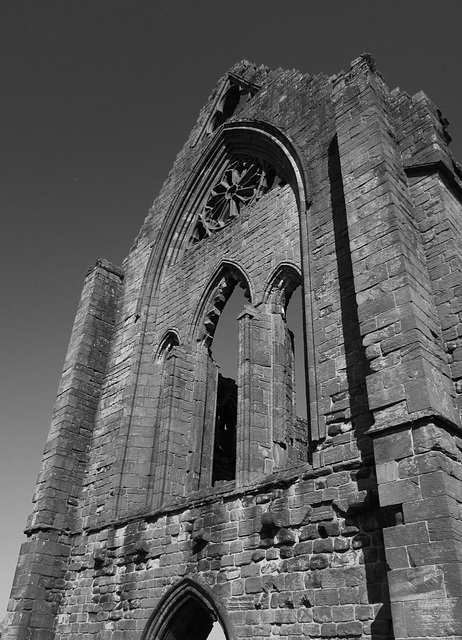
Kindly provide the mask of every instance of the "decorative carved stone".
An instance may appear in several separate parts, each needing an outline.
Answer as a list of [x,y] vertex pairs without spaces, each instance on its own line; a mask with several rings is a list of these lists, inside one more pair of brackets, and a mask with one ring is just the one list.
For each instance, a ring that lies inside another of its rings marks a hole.
[[192,236],[192,243],[197,242],[230,224],[234,219],[238,217],[243,208],[255,202],[271,189],[274,184],[279,181],[275,170],[267,163],[257,158],[247,156],[235,160],[229,165],[218,182],[212,188],[206,203],[200,215]]
[[219,101],[206,129],[206,134],[212,133],[231,117],[233,116],[235,112],[247,102],[256,89],[241,83],[231,81],[222,97]]

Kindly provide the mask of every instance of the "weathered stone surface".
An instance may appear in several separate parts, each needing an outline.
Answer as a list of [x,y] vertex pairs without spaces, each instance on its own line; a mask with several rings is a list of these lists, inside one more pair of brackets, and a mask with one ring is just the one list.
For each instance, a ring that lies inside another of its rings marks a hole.
[[442,570],[439,567],[429,566],[415,568],[394,570],[389,577],[390,597],[392,602],[395,601],[401,602],[410,600],[412,601],[421,599],[426,600],[430,598],[445,598],[444,579]]
[[[369,55],[355,59],[349,71],[329,78],[238,63],[218,83],[148,215],[121,270],[100,259],[86,279],[68,351],[25,542],[21,547],[5,639],[183,638],[187,630],[204,640],[217,617],[230,638],[445,638],[462,637],[461,409],[462,405],[462,242],[461,171],[450,155],[444,117],[422,92],[414,96],[387,88]],[[238,379],[223,378],[213,357],[215,331],[225,305],[237,286],[248,298],[238,317]],[[303,287],[304,345],[309,407],[307,420],[295,414],[293,342],[285,310],[296,287]]]

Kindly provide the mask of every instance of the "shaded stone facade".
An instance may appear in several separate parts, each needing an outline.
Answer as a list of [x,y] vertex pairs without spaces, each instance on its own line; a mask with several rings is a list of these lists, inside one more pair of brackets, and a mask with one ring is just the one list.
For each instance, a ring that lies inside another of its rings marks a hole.
[[[71,339],[36,491],[12,591],[6,639],[204,640],[217,620],[228,639],[299,638],[451,638],[462,637],[462,434],[459,423],[462,398],[462,278],[461,169],[448,151],[447,121],[422,91],[414,96],[387,88],[369,55],[355,59],[349,71],[329,78],[238,63],[218,84],[176,162],[121,269],[100,259],[87,275]],[[211,349],[221,313],[236,287],[242,287],[248,300],[239,315],[238,373],[235,381],[221,375]],[[286,321],[286,307],[298,286],[302,289],[308,418],[299,418],[295,412],[293,340]]]

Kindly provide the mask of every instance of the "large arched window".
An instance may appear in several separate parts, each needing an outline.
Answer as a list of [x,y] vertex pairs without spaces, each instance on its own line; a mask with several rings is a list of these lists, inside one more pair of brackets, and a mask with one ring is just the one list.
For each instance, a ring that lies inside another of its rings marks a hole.
[[211,347],[211,356],[219,368],[217,384],[212,476],[212,485],[221,481],[234,480],[236,475],[236,432],[238,416],[238,380],[239,346],[238,316],[247,302],[243,290],[236,285],[220,316],[214,335]]
[[235,265],[224,263],[207,289],[201,311],[198,315],[199,332],[198,337],[198,381],[195,399],[195,407],[203,407],[202,414],[196,415],[195,432],[201,434],[201,442],[197,444],[201,451],[200,466],[196,470],[198,481],[195,488],[203,488],[220,482],[236,480],[237,430],[242,392],[242,380],[239,374],[239,347],[237,315],[250,295],[248,281],[240,269]]
[[[154,364],[146,358],[147,345],[159,344],[159,338],[171,325],[180,327],[182,346],[173,347],[165,357],[167,379],[178,386],[169,394],[173,401],[168,405],[169,388],[157,402],[156,391],[142,397],[144,411],[131,415],[123,468],[123,482],[136,495],[145,489],[146,467],[142,457],[144,440],[141,425],[150,426],[153,436],[152,487],[147,503],[154,507],[221,482],[236,480],[237,487],[253,483],[277,469],[308,460],[307,423],[298,422],[293,395],[293,343],[286,318],[286,304],[294,290],[304,282],[304,333],[306,344],[295,348],[295,362],[304,360],[301,351],[309,354],[310,426],[314,441],[319,439],[316,405],[317,392],[311,310],[310,255],[307,208],[310,204],[303,159],[285,134],[267,123],[229,121],[220,126],[180,187],[164,217],[148,263],[136,311],[141,320],[139,354],[133,376],[141,394],[146,393],[142,386],[156,375]],[[223,374],[217,364],[213,338],[232,292],[240,285],[251,292],[239,318],[239,365],[237,376]],[[298,277],[290,277],[279,286],[276,272],[284,260]]]

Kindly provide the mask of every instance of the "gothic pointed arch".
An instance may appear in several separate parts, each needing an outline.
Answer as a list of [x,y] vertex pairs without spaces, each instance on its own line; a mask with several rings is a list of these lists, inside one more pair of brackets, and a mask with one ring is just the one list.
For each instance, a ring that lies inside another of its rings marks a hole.
[[223,308],[237,285],[244,290],[244,296],[251,302],[253,298],[253,288],[250,277],[241,266],[232,261],[224,260],[216,268],[205,289],[198,304],[191,327],[191,334],[190,339],[210,347],[217,324]]
[[244,104],[256,94],[261,87],[260,85],[246,80],[230,72],[226,80],[223,84],[216,98],[212,110],[202,133],[202,136],[209,135],[213,133],[223,124],[243,107]]
[[[224,124],[221,131],[213,138],[186,180],[182,189],[173,200],[166,214],[158,237],[154,245],[146,268],[139,299],[137,313],[141,314],[150,303],[164,268],[177,261],[189,244],[200,212],[206,207],[213,189],[220,181],[229,165],[238,158],[257,158],[260,162],[270,166],[281,179],[290,185],[294,193],[299,213],[301,229],[305,228],[305,236],[308,241],[306,230],[306,213],[311,201],[307,172],[299,152],[289,138],[277,128],[267,123],[255,121],[244,121]],[[309,269],[308,265],[304,265],[304,272]]]
[[287,135],[275,126],[263,121],[225,122],[212,138],[184,183],[183,187],[173,200],[166,214],[159,234],[154,244],[145,270],[137,306],[137,315],[143,318],[144,329],[139,333],[143,342],[149,335],[148,324],[154,325],[155,320],[149,317],[148,310],[159,289],[159,284],[165,269],[179,260],[190,244],[200,212],[207,205],[214,187],[218,183],[233,159],[249,156],[269,165],[284,182],[290,185],[295,198],[299,220],[302,276],[306,285],[304,293],[305,313],[311,406],[311,423],[315,439],[319,439],[322,435],[318,428],[317,396],[319,391],[316,380],[316,368],[314,364],[313,304],[311,298],[311,276],[310,217],[308,213],[311,203],[311,193],[306,165],[299,150]]
[[237,376],[228,377],[222,373],[212,354],[212,345],[216,328],[224,308],[237,286],[244,290],[244,296],[250,301],[252,297],[252,284],[249,276],[237,263],[230,261],[221,261],[214,271],[205,287],[194,314],[191,329],[190,342],[197,345],[197,359],[199,370],[206,379],[200,380],[200,372],[196,378],[195,403],[197,407],[202,407],[203,411],[197,415],[194,431],[202,436],[195,448],[202,453],[194,472],[197,482],[193,488],[201,488],[221,482],[234,481],[236,477],[238,415],[242,397],[242,380]]
[[284,263],[279,265],[268,277],[264,292],[264,302],[278,304],[286,308],[292,294],[297,287],[302,284],[302,275],[300,269],[295,265],[288,263]]
[[219,622],[223,630],[227,640],[236,640],[228,614],[211,589],[197,579],[185,578],[174,585],[162,598],[150,618],[141,636],[141,640],[206,640],[215,622]]
[[154,355],[154,362],[159,364],[162,363],[174,347],[180,345],[180,340],[179,335],[177,331],[172,329],[167,331],[161,339],[157,348]]
[[[309,208],[310,200],[306,168],[302,156],[286,134],[272,125],[259,121],[242,121],[224,123],[210,139],[165,212],[145,269],[135,314],[138,318],[136,356],[132,362],[133,383],[146,405],[145,416],[136,416],[129,407],[124,429],[127,434],[119,485],[138,482],[134,491],[139,501],[156,508],[169,501],[222,482],[235,482],[237,486],[244,486],[284,465],[283,456],[279,461],[273,454],[273,439],[268,427],[274,401],[269,392],[271,385],[271,319],[261,309],[263,283],[260,276],[274,264],[271,252],[266,252],[259,276],[249,262],[259,256],[252,256],[259,226],[265,227],[265,207],[272,207],[275,230],[290,218],[292,252],[296,253],[305,286],[306,328],[310,375],[311,423],[314,429],[317,419],[316,395],[317,391],[311,309]],[[239,361],[234,394],[238,401],[229,400],[228,388],[223,388],[225,421],[217,420],[221,410],[220,371],[211,354],[210,347],[221,310],[235,287],[243,284],[249,291],[252,304],[245,305],[238,322]],[[184,325],[183,313],[188,313],[187,330],[182,346],[174,348],[168,358],[168,388],[161,398],[151,391],[145,401],[143,384],[155,384],[155,378],[144,355],[169,326]],[[244,204],[238,212],[234,230],[241,230],[240,244],[233,245],[233,225],[219,201],[223,194],[216,188],[222,181],[229,202],[238,195]],[[210,236],[192,246],[191,239],[204,210],[216,212],[208,220],[223,222],[227,229],[212,231]],[[149,465],[150,481],[145,481],[146,473],[139,462],[147,458],[145,440],[138,436],[137,423],[149,420],[153,445]],[[204,272],[220,256],[227,256],[217,271],[217,280],[210,281]],[[216,451],[226,452],[226,474],[217,474]],[[260,281],[255,295],[241,264]],[[271,196],[265,197],[273,175],[282,181]],[[251,224],[253,237],[245,238],[245,227]],[[140,479],[129,473],[130,465],[139,470]],[[126,506],[124,494],[119,500],[118,513]],[[223,424],[223,433],[233,437],[216,440]],[[244,178],[251,181],[252,192],[248,194]],[[256,164],[247,166],[247,158],[256,159]],[[273,172],[268,179],[266,166]],[[240,160],[244,165],[232,165]]]

